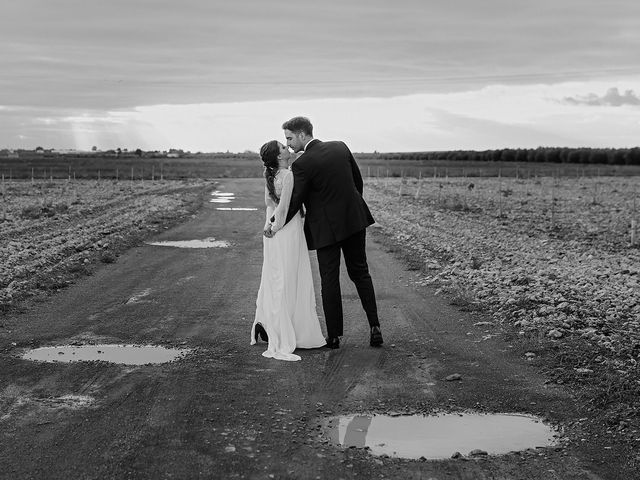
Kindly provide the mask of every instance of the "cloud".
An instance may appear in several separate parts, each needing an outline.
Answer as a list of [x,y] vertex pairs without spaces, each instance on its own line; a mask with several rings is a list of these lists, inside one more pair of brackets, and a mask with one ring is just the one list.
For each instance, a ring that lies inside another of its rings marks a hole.
[[602,96],[592,93],[585,95],[579,95],[572,97],[565,97],[562,101],[562,103],[573,105],[602,106],[612,106],[616,107],[625,105],[640,106],[640,98],[631,90],[627,90],[621,95],[616,87],[608,89],[606,93]]
[[[588,98],[591,92],[606,92],[613,83],[619,85],[619,90],[597,98],[638,98],[633,92],[640,92],[640,77],[627,83],[607,81],[525,85],[497,85],[463,92],[383,97],[256,101],[226,103],[162,104],[112,110],[57,108],[38,109],[28,106],[15,106],[2,110],[0,117],[0,147],[21,148],[67,148],[88,149],[95,145],[102,149],[121,148],[151,150],[177,148],[193,151],[255,151],[268,139],[282,139],[281,123],[286,119],[301,114],[312,119],[318,137],[325,140],[343,139],[355,152],[443,150],[507,148],[534,148],[539,146],[594,147],[624,148],[637,145],[637,132],[640,125],[640,108],[576,108],[576,98]],[[562,98],[574,98],[574,103],[566,102]]]
[[635,20],[640,16],[640,1],[610,0],[605,9],[600,0],[539,0],[535,2],[512,2],[501,0],[442,2],[369,0],[365,2],[337,0],[300,0],[294,5],[284,0],[240,0],[233,2],[222,0],[112,0],[108,2],[27,0],[4,3],[0,17],[0,64],[4,65],[0,86],[0,103],[44,107],[110,110],[161,104],[195,104],[288,99],[390,97],[422,93],[462,92],[497,83],[516,85],[602,78],[617,86],[621,75],[637,75],[640,70],[635,60],[640,37]]
[[493,118],[485,118],[442,110],[432,110],[434,120],[442,133],[433,139],[442,142],[448,141],[448,149],[479,150],[502,148],[536,148],[542,146],[584,145],[584,143],[575,132],[570,131],[557,124],[548,125],[543,122],[535,123],[519,122],[509,118],[501,118],[497,116]]

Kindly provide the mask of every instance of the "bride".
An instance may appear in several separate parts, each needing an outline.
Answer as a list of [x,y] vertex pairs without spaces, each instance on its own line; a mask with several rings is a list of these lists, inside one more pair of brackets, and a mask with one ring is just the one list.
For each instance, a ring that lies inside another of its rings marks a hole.
[[[284,226],[293,188],[293,173],[288,169],[292,156],[288,148],[275,139],[261,146],[260,153],[265,169],[264,173],[266,181],[265,192],[266,214],[265,232],[271,225],[271,232],[279,232],[270,238],[263,236],[263,261],[261,281],[256,302],[256,311],[251,333],[251,345],[256,344],[259,337],[268,343],[268,347],[263,356],[281,360],[296,361],[302,358],[292,352],[297,348],[318,348],[326,345],[317,315],[315,297],[309,255],[303,229],[304,220],[301,211]],[[268,220],[275,217],[273,224]]]

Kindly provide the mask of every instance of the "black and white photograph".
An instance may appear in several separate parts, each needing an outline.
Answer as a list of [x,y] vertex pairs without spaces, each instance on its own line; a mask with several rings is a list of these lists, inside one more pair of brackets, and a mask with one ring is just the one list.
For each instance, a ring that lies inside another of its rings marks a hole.
[[485,0],[321,0],[19,0],[0,7],[0,480],[240,479],[253,480],[631,480],[640,476],[640,3],[630,0]]

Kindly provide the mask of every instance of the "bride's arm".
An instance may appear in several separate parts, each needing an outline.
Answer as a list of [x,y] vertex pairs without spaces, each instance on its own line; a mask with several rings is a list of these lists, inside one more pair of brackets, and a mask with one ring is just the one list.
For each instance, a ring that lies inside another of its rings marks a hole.
[[274,213],[275,220],[272,224],[272,231],[275,232],[281,229],[285,225],[291,199],[294,183],[293,175],[290,170],[285,173],[283,180],[283,186],[279,202]]
[[265,194],[266,216],[265,224],[263,230],[267,230],[267,229],[271,224],[270,219],[273,215],[276,208],[276,204],[269,194],[267,186],[265,184]]

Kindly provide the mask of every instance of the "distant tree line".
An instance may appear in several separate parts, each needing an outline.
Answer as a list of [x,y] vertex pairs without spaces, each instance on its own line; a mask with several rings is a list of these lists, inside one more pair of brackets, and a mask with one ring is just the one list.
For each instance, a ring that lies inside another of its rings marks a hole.
[[240,159],[255,158],[260,158],[257,153],[246,151],[242,153],[222,152],[212,152],[208,153],[198,152],[194,153],[180,149],[170,149],[166,151],[145,151],[139,148],[132,150],[125,148],[120,148],[104,150],[99,150],[94,146],[90,152],[77,150],[59,151],[52,149],[46,149],[38,147],[32,150],[26,149],[0,149],[0,158],[19,158],[23,159],[44,158],[143,158],[156,158],[160,159],[167,158],[192,158],[223,159],[236,158]]
[[[501,149],[480,151],[464,150],[385,153],[355,153],[356,158],[362,159],[397,160],[418,160],[501,162],[534,163],[626,165],[640,166],[640,147],[615,149],[611,148],[538,147],[534,149]],[[171,149],[167,151],[145,151],[140,149],[130,150],[120,148],[101,151],[94,147],[91,152],[72,151],[62,152],[39,147],[34,150],[17,149],[19,150],[0,149],[0,158],[14,157],[31,158],[35,155],[48,158],[54,157],[87,158],[87,156],[125,158],[190,158],[213,159],[258,159],[259,155],[251,150],[240,153],[224,152],[191,152],[178,149]]]
[[371,158],[371,156],[388,160],[454,160],[500,162],[522,162],[582,164],[635,165],[640,165],[640,147],[624,149],[602,148],[541,147],[534,149],[503,149],[480,151],[467,151],[463,150],[447,151],[419,152],[387,153],[361,154],[358,156]]

